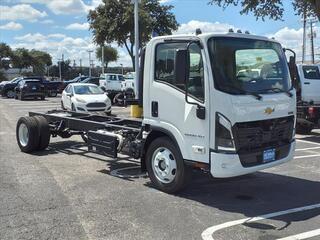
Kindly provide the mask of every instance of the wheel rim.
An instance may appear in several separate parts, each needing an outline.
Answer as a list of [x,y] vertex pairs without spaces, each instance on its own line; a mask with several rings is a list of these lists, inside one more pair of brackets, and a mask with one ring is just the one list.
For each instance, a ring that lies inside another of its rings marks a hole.
[[28,144],[29,136],[29,132],[27,126],[23,123],[21,123],[19,127],[19,140],[20,144],[24,147]]
[[14,92],[10,90],[7,92],[7,97],[9,98],[13,98],[14,96]]
[[176,160],[174,156],[170,150],[164,147],[162,147],[157,149],[154,153],[152,157],[152,168],[155,175],[158,180],[163,183],[167,184],[173,182],[175,178],[177,170],[177,165]]

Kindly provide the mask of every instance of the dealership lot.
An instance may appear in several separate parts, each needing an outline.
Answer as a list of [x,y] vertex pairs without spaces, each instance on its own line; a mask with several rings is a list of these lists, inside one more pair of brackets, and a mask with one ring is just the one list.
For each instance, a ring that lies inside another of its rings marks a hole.
[[[231,179],[212,179],[208,175],[196,172],[192,172],[192,180],[185,191],[176,195],[169,195],[153,189],[146,177],[138,171],[138,161],[121,157],[115,161],[106,157],[87,152],[80,137],[74,137],[65,140],[58,138],[51,139],[50,149],[33,154],[22,154],[18,148],[15,138],[15,125],[19,117],[31,111],[43,111],[60,108],[60,98],[49,98],[45,101],[18,101],[11,99],[0,99],[0,239],[259,239],[263,240],[276,239],[320,239],[319,223],[320,217],[320,131],[316,131],[310,136],[297,136],[297,149],[295,159],[287,164],[261,172]],[[128,116],[129,110],[125,108],[115,107],[112,112],[121,116]]]

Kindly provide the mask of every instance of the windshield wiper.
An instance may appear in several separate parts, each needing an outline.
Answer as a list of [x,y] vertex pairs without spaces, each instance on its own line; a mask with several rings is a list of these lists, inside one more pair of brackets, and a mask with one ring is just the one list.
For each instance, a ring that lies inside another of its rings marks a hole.
[[287,94],[291,99],[293,96],[293,95],[290,91],[286,91],[276,87],[275,88],[271,88],[265,89],[260,90],[259,92],[268,91],[272,91],[276,93],[283,93]]
[[239,91],[239,93],[245,94],[248,95],[254,96],[256,99],[261,101],[262,97],[262,96],[257,93],[252,92],[248,91],[245,90],[239,87],[232,85],[227,84],[226,86],[230,88],[231,89]]

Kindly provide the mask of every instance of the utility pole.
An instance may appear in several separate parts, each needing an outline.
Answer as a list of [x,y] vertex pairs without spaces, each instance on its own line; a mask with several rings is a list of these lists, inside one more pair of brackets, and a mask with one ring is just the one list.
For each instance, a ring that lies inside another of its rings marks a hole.
[[317,22],[315,19],[310,19],[309,24],[310,22],[310,33],[311,49],[311,56],[312,64],[316,63],[315,62],[314,47],[314,42],[315,32],[313,30],[313,24]]
[[89,77],[91,77],[91,52],[92,54],[93,50],[87,50],[87,51],[89,55]]
[[303,38],[302,53],[302,63],[306,62],[305,61],[306,49],[306,22],[307,24],[306,15],[306,11],[304,11],[303,18]]

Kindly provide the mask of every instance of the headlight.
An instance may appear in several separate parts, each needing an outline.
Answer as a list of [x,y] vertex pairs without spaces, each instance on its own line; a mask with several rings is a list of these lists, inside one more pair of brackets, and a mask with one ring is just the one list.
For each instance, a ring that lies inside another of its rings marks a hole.
[[230,121],[222,115],[218,113],[216,115],[216,141],[215,139],[216,145],[216,149],[220,151],[235,152],[236,152],[234,141],[232,133],[232,127]]
[[86,103],[86,101],[80,98],[76,98],[76,101],[82,103]]
[[108,98],[106,98],[105,102],[107,103],[111,103],[111,100]]

